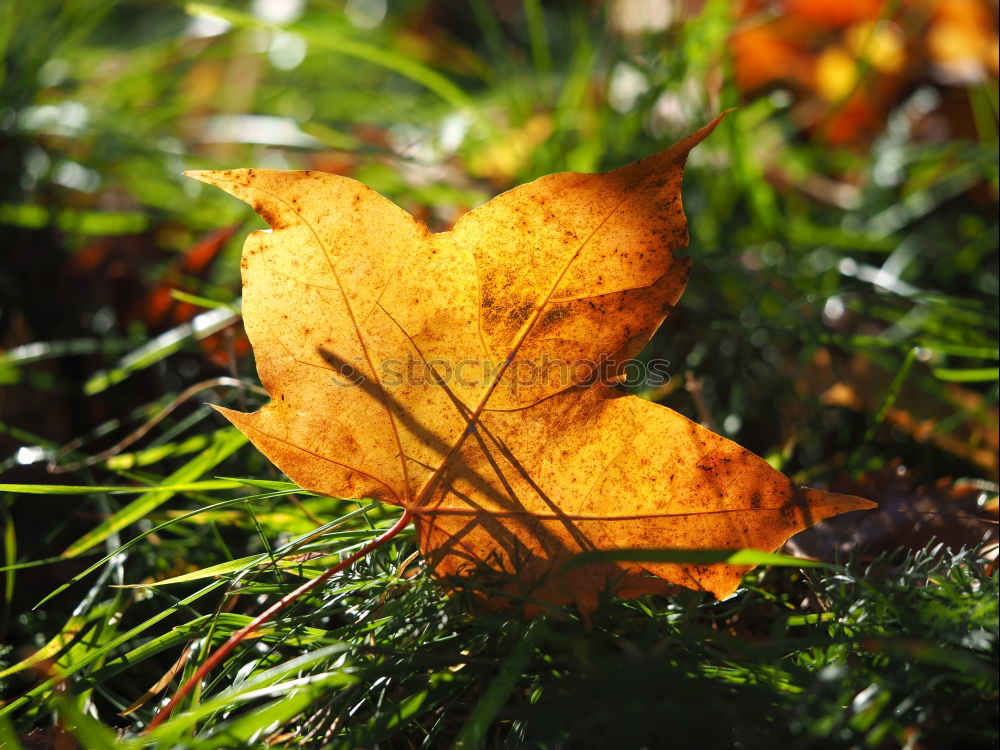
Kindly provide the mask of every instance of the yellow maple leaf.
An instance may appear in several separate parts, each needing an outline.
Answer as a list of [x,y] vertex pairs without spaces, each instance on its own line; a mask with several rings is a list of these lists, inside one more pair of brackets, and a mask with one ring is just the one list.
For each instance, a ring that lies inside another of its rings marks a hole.
[[713,130],[721,117],[669,149],[607,174],[552,174],[503,194],[463,217],[451,231],[435,234],[397,206],[353,179],[323,173],[246,170],[188,173],[250,203],[272,228],[249,236],[243,253],[244,318],[270,404],[252,414],[219,409],[291,478],[308,490],[339,497],[374,497],[403,507],[416,525],[421,549],[437,576],[460,576],[492,570],[507,577],[487,594],[496,602],[512,594],[545,603],[575,602],[588,612],[605,590],[624,596],[667,591],[672,583],[728,597],[750,566],[605,560],[568,568],[566,563],[581,552],[670,548],[775,550],[793,533],[831,515],[874,506],[866,500],[794,486],[758,456],[664,407],[622,394],[613,385],[677,302],[687,281],[691,262],[673,254],[688,243],[680,190],[687,153]]

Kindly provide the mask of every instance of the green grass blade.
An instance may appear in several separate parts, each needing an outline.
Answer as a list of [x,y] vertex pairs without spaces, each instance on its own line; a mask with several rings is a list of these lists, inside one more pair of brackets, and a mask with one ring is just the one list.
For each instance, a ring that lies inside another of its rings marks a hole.
[[264,480],[252,478],[230,477],[218,477],[224,480],[241,483],[249,486],[268,490],[283,491],[293,491],[308,495],[314,494],[303,489],[293,482],[272,480]]
[[72,616],[63,626],[61,630],[44,645],[39,648],[26,658],[0,671],[0,680],[48,660],[53,660],[77,638],[88,622],[88,618],[81,616]]
[[212,436],[204,434],[195,434],[179,442],[167,442],[134,452],[117,454],[106,459],[104,465],[111,471],[125,471],[133,468],[151,465],[175,456],[185,455],[203,450],[210,442]]
[[171,289],[170,294],[171,298],[197,306],[209,309],[225,309],[235,313],[241,313],[240,307],[241,300],[238,300],[234,303],[216,300],[193,294],[176,289]]
[[543,9],[540,0],[523,0],[523,6],[528,28],[532,58],[537,74],[544,77],[551,75],[553,68],[549,44],[548,34],[545,22]]
[[147,537],[173,525],[194,517],[202,513],[251,501],[270,498],[289,493],[283,492],[240,498],[235,498],[194,510],[160,524],[138,535],[111,553],[105,556],[55,589],[36,604],[34,609],[38,608],[88,575],[96,570],[119,554],[126,551],[140,542]]
[[276,727],[290,720],[310,706],[321,695],[333,688],[350,684],[351,680],[341,673],[331,673],[276,685],[273,689],[259,691],[259,695],[276,694],[283,696],[232,721],[222,723],[213,728],[209,736],[198,741],[197,750],[209,750],[254,745],[264,740],[264,733],[271,727]]
[[20,741],[18,734],[9,720],[5,717],[0,717],[0,746],[6,750],[25,750]]
[[940,380],[948,382],[993,382],[1000,379],[1000,368],[995,367],[991,368],[985,368],[958,369],[948,368],[936,368],[932,370],[933,375]]
[[116,649],[133,639],[179,610],[211,592],[225,585],[227,581],[221,580],[212,583],[192,594],[174,603],[145,621],[113,639],[99,648],[91,651],[62,669],[59,677],[48,679],[18,698],[0,707],[0,717],[7,716],[46,694],[56,685],[98,660],[109,657]]
[[128,349],[125,340],[113,339],[89,338],[73,339],[35,342],[13,347],[0,354],[0,368],[7,366],[20,366],[59,357],[99,353],[116,353]]
[[510,694],[519,680],[532,657],[538,640],[545,629],[537,620],[530,627],[524,637],[518,640],[501,667],[498,675],[490,684],[466,721],[452,746],[453,750],[469,750],[483,746],[487,731],[505,704]]
[[[270,555],[248,556],[204,568],[177,576],[149,583],[120,585],[116,588],[150,588],[173,584],[186,583],[229,574],[251,570],[270,560]],[[293,571],[297,569],[323,569],[337,557],[336,552],[324,557],[309,558],[308,563],[295,560],[277,559],[273,562],[279,569]],[[328,560],[328,564],[322,564],[323,560]]]
[[1000,349],[993,347],[972,346],[933,342],[931,343],[922,343],[921,347],[943,354],[973,358],[998,360],[996,359],[1000,359]]
[[615,550],[602,550],[580,553],[566,562],[563,569],[566,570],[592,563],[620,561],[625,562],[672,563],[681,564],[705,564],[724,563],[734,565],[747,565],[751,566],[766,565],[805,568],[806,567],[832,567],[828,564],[814,560],[751,549],[728,550],[724,549],[617,549]]
[[[284,682],[287,678],[300,675],[314,666],[338,656],[347,650],[347,644],[337,643],[315,650],[253,675],[229,689],[223,691],[189,711],[176,715],[148,735],[150,741],[167,743],[187,731],[202,719],[216,712],[230,708],[236,704],[274,695],[281,695],[293,686]],[[342,666],[335,672],[329,672],[304,678],[294,686],[301,687],[308,685],[310,680],[324,687],[334,684],[345,685],[357,681],[357,677],[349,673],[346,666]],[[225,737],[224,731],[220,736]]]
[[146,230],[151,219],[146,214],[137,212],[87,211],[68,209],[52,212],[41,206],[30,204],[0,204],[0,224],[22,227],[32,229],[39,229],[54,225],[61,231],[87,235],[116,235],[135,234]]
[[211,445],[205,450],[164,480],[164,488],[159,488],[132,502],[67,548],[62,555],[71,557],[86,551],[150,513],[177,493],[169,488],[173,485],[183,485],[196,479],[227,458],[247,442],[245,436],[234,428],[225,428],[215,433]]
[[189,341],[203,339],[223,329],[240,319],[240,315],[227,307],[211,310],[197,315],[193,319],[157,336],[120,359],[112,369],[99,372],[92,376],[84,383],[83,390],[86,395],[95,395],[124,380],[135,373],[151,366],[180,350]]
[[79,743],[80,747],[90,750],[120,750],[124,747],[134,746],[133,742],[120,743],[115,734],[111,729],[97,720],[81,711],[71,697],[57,694],[54,702],[60,713],[62,721]]
[[24,494],[51,495],[71,495],[101,493],[122,494],[145,494],[157,492],[175,493],[239,488],[241,483],[218,479],[141,487],[136,487],[117,485],[57,485],[35,484],[0,484],[0,491]]
[[16,579],[17,540],[16,527],[8,506],[3,505],[4,527],[3,535],[4,541],[4,561],[5,589],[4,596],[5,608],[9,608],[13,598]]
[[[426,66],[412,57],[381,47],[357,41],[338,34],[334,28],[319,29],[298,24],[291,24],[284,29],[303,36],[315,49],[333,52],[374,64],[399,74],[427,88],[457,109],[475,111],[473,104],[464,91],[438,72]],[[187,3],[184,8],[189,15],[206,15],[223,19],[240,28],[272,28],[269,24],[263,22],[251,15],[223,7],[202,3]]]

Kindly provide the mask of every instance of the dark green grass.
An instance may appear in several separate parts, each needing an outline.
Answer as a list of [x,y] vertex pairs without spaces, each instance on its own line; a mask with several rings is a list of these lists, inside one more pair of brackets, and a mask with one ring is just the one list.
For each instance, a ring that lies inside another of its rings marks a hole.
[[[169,746],[236,747],[286,735],[278,744],[317,747],[608,747],[696,747],[883,747],[919,737],[923,747],[990,747],[996,740],[997,578],[972,551],[950,552],[939,547],[904,555],[801,571],[774,567],[749,576],[735,598],[719,603],[693,592],[668,599],[607,600],[588,624],[570,610],[556,609],[527,622],[516,613],[479,612],[472,592],[451,594],[425,575],[408,539],[373,554],[314,595],[304,598],[211,676],[200,695],[146,740],[120,740],[124,744],[157,741]],[[112,592],[99,580],[90,588],[77,631],[56,658],[70,675],[68,694],[36,689],[5,710],[23,724],[57,709],[71,727],[85,699],[106,723],[139,728],[152,715],[155,700],[124,721],[113,715],[158,679],[165,658],[175,659],[185,647],[202,655],[248,621],[257,597],[275,598],[294,586],[294,574],[276,571],[265,551],[256,560],[216,577],[153,587],[143,603],[135,590]],[[298,553],[346,551],[375,536],[375,530],[345,531],[343,524],[297,548]],[[81,713],[75,731],[82,737],[98,736],[107,729]],[[262,496],[246,501],[264,521],[280,501]],[[131,565],[155,564],[165,552],[130,554]],[[167,528],[157,532],[169,546],[183,539]],[[293,550],[294,543],[271,550],[275,560]],[[149,614],[172,611],[162,623],[150,623]],[[112,623],[108,614],[125,611]]]
[[[633,389],[735,438],[798,481],[820,487],[875,478],[899,460],[917,485],[967,478],[995,497],[995,472],[984,459],[997,408],[997,81],[959,88],[920,80],[901,94],[878,138],[838,149],[815,139],[796,121],[787,92],[743,98],[731,83],[729,2],[711,2],[668,31],[625,38],[610,31],[607,9],[565,4],[472,2],[460,12],[425,0],[399,2],[373,30],[351,24],[339,7],[311,5],[284,36],[236,3],[214,10],[168,2],[72,2],[17,3],[0,21],[5,68],[0,84],[0,213],[6,249],[0,272],[0,456],[4,592],[0,673],[50,643],[39,666],[3,673],[0,745],[13,748],[33,728],[60,722],[88,748],[146,743],[135,735],[206,654],[277,597],[390,526],[397,509],[300,493],[201,401],[250,410],[261,405],[251,356],[211,360],[192,331],[136,313],[164,279],[220,327],[237,321],[241,238],[262,223],[237,201],[182,180],[182,169],[251,166],[321,167],[345,158],[357,177],[439,228],[500,190],[553,171],[611,169],[662,148],[733,104],[741,107],[692,155],[684,185],[694,273],[680,304],[643,355],[670,360],[671,381],[661,389]],[[767,568],[750,574],[736,598],[716,603],[698,594],[604,602],[588,624],[570,607],[531,620],[477,609],[474,581],[457,594],[428,578],[408,533],[298,603],[232,656],[154,737],[161,747],[550,747],[940,748],[997,746],[997,575],[971,550],[977,540],[907,551],[903,533],[896,554],[815,569]],[[249,114],[287,118],[314,141],[208,143],[199,116]],[[169,406],[186,388],[207,378],[215,383],[165,417],[145,439],[71,474],[48,476],[44,465],[93,457]],[[171,267],[195,241],[223,225],[237,229],[207,272],[178,276]],[[963,127],[937,142],[918,139],[911,115],[936,97],[958,108]],[[223,35],[198,40],[183,33],[192,17],[208,13],[232,24]],[[305,41],[305,56],[296,68],[275,67],[267,48]],[[190,655],[167,686],[126,717],[117,716],[166,675],[185,651]],[[814,175],[849,189],[846,201],[819,197],[805,183]],[[836,382],[853,386],[864,408],[832,403],[822,394]],[[683,117],[662,119],[662,95],[677,96]],[[609,93],[629,77],[644,82],[627,97]],[[483,167],[498,147],[507,160],[498,174]],[[228,82],[206,98],[198,94],[215,76]]]

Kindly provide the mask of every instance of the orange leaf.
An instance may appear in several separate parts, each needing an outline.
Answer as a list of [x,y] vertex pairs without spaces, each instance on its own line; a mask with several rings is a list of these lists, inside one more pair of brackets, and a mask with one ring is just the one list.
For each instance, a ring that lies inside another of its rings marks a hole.
[[452,231],[434,234],[398,207],[353,179],[321,173],[248,170],[190,173],[250,203],[273,228],[248,237],[243,256],[244,316],[262,382],[273,400],[255,414],[219,409],[291,478],[309,490],[340,497],[373,497],[408,508],[415,520],[421,549],[437,576],[461,576],[486,570],[508,576],[502,587],[490,589],[495,602],[512,593],[549,603],[576,602],[587,612],[604,590],[626,595],[666,591],[667,582],[729,596],[749,566],[603,562],[564,569],[565,561],[586,550],[678,548],[777,549],[791,534],[828,516],[874,505],[858,498],[795,487],[759,457],[664,407],[616,392],[613,385],[625,361],[637,355],[683,293],[690,262],[673,254],[688,242],[679,189],[687,153],[713,130],[721,117],[664,152],[606,174],[554,174],[500,195],[462,218]]
[[785,11],[788,15],[805,19],[820,24],[831,26],[846,25],[860,21],[869,20],[875,20],[886,13],[888,3],[884,0],[839,0],[835,3],[828,0],[786,0]]

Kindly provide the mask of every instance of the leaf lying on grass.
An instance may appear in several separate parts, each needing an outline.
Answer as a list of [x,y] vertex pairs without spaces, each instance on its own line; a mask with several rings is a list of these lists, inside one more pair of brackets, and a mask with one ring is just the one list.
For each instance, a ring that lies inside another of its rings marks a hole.
[[[702,562],[624,559],[614,551],[632,549],[775,550],[795,532],[831,515],[874,506],[861,498],[796,487],[754,454],[663,407],[617,392],[614,385],[682,295],[691,261],[673,255],[688,242],[679,188],[688,152],[712,132],[722,116],[668,150],[604,175],[555,174],[509,191],[462,218],[449,233],[432,234],[408,213],[354,180],[324,173],[245,170],[188,173],[247,201],[273,228],[250,235],[243,253],[244,320],[271,403],[253,414],[219,409],[289,476],[307,490],[340,497],[373,497],[401,506],[415,521],[422,551],[437,576],[464,576],[481,570],[518,575],[518,588],[545,603],[575,602],[587,612],[609,588],[623,596],[669,591],[668,582],[728,597],[755,562],[713,557]],[[611,551],[613,556],[563,568],[576,554]]]

